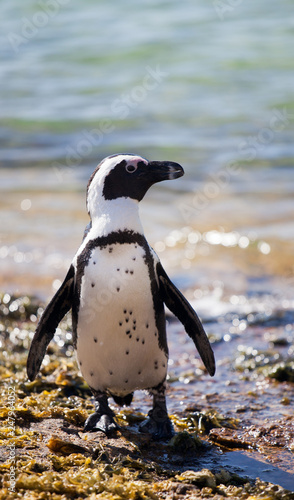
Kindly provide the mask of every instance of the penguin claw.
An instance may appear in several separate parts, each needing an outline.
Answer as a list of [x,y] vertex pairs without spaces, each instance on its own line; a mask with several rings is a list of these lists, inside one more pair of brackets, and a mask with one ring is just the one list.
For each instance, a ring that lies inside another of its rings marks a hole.
[[97,413],[95,412],[88,417],[85,423],[84,428],[84,432],[93,431],[101,431],[107,435],[105,436],[109,436],[117,431],[119,427],[116,423],[111,415]]
[[171,422],[168,416],[158,421],[154,419],[151,414],[148,418],[141,423],[139,427],[139,432],[147,434],[151,434],[152,438],[157,441],[162,440],[168,440],[172,438],[174,434],[174,430]]

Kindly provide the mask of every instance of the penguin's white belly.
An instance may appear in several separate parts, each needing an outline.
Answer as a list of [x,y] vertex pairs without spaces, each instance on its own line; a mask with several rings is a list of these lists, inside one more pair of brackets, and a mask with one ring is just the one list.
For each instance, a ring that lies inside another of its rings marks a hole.
[[113,394],[123,396],[137,389],[146,389],[154,387],[165,379],[167,370],[167,355],[159,346],[158,338],[159,334],[156,324],[148,267],[144,260],[144,251],[142,247],[136,244],[116,244],[101,248],[97,248],[93,250],[81,283],[81,293],[77,329],[77,358],[83,376],[91,388],[102,391],[107,390]]

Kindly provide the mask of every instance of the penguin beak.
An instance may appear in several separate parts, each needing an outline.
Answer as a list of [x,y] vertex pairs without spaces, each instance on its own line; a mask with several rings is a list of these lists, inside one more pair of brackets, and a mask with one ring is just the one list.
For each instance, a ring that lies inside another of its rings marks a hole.
[[148,163],[149,168],[148,171],[151,174],[153,182],[154,183],[166,180],[172,180],[180,177],[184,175],[184,171],[181,165],[177,163],[169,161],[152,161]]

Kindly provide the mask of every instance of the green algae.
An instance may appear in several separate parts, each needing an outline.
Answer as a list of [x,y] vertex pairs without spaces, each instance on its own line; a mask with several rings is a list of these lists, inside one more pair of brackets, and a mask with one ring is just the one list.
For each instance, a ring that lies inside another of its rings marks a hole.
[[290,362],[286,363],[285,362],[281,362],[281,363],[274,364],[269,370],[267,375],[271,378],[276,380],[280,382],[285,382],[285,381],[294,383],[294,362]]

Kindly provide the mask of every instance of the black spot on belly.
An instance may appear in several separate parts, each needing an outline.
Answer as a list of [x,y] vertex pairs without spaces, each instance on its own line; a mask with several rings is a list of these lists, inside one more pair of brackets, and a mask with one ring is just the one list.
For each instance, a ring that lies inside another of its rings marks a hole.
[[130,309],[129,314],[132,315],[132,311]]
[[112,375],[113,375],[113,373],[110,369],[109,374]]
[[142,344],[145,344],[145,340],[143,338],[142,340]]
[[146,324],[146,329],[150,328],[149,327],[149,324],[147,322]]
[[125,273],[128,274],[129,272],[128,268],[127,270],[126,268]]
[[95,374],[94,373],[93,371],[90,371],[90,375],[91,377]]
[[122,326],[123,323],[121,322],[119,322],[119,326]]
[[117,271],[120,271],[120,268],[117,268]]
[[135,261],[136,261],[136,257],[133,257],[132,260]]
[[138,371],[138,375],[142,374],[141,373],[141,371]]
[[109,249],[109,253],[112,253],[113,249],[111,246]]
[[136,319],[133,320],[134,326],[136,323]]
[[155,337],[157,337],[157,332],[154,333]]
[[130,334],[130,330],[127,330],[126,333],[128,336]]
[[162,366],[164,369],[166,365],[163,361]]
[[125,308],[123,312],[124,312],[125,315],[127,312],[127,310]]
[[130,354],[129,353],[128,349],[126,352],[126,355]]
[[93,261],[93,265],[96,265],[96,261]]
[[128,379],[127,378],[124,382],[127,384],[128,383]]
[[158,362],[156,359],[154,362],[154,369],[157,370],[158,368]]
[[96,284],[92,283],[91,286],[94,287],[95,285]]
[[136,329],[136,325],[134,325],[133,328],[134,332]]
[[133,275],[134,273],[134,271],[132,270],[130,270],[130,274]]
[[140,339],[139,338],[138,336],[136,339],[136,340],[138,343]]
[[94,342],[97,343],[97,339],[98,338],[94,337]]
[[82,361],[79,361],[80,366],[82,366]]
[[116,289],[118,293],[120,290],[120,288],[118,287]]
[[125,318],[126,323],[130,322],[129,321],[129,318],[127,318],[129,317]]

